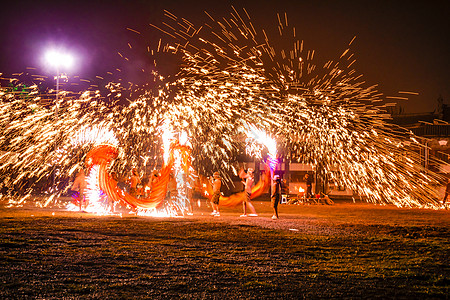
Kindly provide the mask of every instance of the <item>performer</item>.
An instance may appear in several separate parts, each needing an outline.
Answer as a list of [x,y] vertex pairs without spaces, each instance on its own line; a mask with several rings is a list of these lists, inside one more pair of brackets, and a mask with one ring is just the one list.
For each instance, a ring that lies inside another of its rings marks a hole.
[[85,174],[83,169],[80,169],[80,170],[77,175],[71,188],[71,190],[78,191],[79,193],[79,206],[81,212],[83,207],[85,203],[85,191],[87,187],[87,184]]
[[213,190],[213,194],[211,199],[211,203],[213,210],[212,214],[210,215],[216,216],[220,216],[219,207],[220,192],[221,184],[221,180],[220,176],[218,172],[213,173],[213,178],[211,178],[211,182]]
[[151,174],[151,176],[149,180],[149,182],[150,192],[153,188],[153,185],[157,182],[159,175],[157,170],[153,170]]
[[251,202],[252,184],[253,186],[254,180],[254,173],[253,175],[254,170],[252,168],[248,168],[247,173],[242,169],[239,174],[239,176],[243,179],[245,179],[245,190],[246,196],[243,202],[243,214],[239,217],[247,217],[247,206],[251,212],[248,216],[258,216],[256,213],[255,209]]
[[130,179],[130,195],[134,196],[135,198],[137,195],[137,186],[140,185],[141,182],[136,168],[134,168],[133,167],[132,172]]
[[282,185],[281,179],[280,179],[279,175],[275,175],[273,179],[271,190],[271,203],[274,213],[272,217],[273,221],[274,220],[278,219],[278,205],[280,201],[281,197]]

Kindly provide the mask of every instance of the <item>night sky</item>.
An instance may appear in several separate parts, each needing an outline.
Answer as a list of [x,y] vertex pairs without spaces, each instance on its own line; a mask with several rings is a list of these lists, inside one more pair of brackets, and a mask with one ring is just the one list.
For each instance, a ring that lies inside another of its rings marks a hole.
[[[53,45],[62,45],[77,55],[77,65],[68,74],[88,78],[94,78],[114,69],[123,62],[118,55],[134,37],[127,27],[144,32],[142,38],[147,40],[141,44],[155,45],[163,35],[150,27],[148,23],[159,24],[164,20],[163,11],[165,9],[198,25],[207,20],[204,10],[216,17],[228,17],[233,4],[237,9],[246,8],[257,28],[264,28],[269,32],[277,30],[277,13],[287,12],[289,23],[297,28],[297,38],[304,40],[305,48],[315,50],[316,62],[338,59],[354,36],[357,36],[351,47],[357,60],[354,66],[357,72],[362,74],[369,85],[378,84],[379,90],[387,96],[404,97],[399,91],[415,92],[420,95],[409,95],[409,100],[400,102],[406,113],[431,112],[436,108],[438,98],[441,94],[446,104],[450,103],[450,1],[419,1],[415,4],[408,1],[255,1],[248,0],[238,1],[223,0],[219,1],[143,1],[19,1],[3,4],[0,13],[0,73],[9,74],[25,71],[27,67],[34,67],[37,74],[47,74],[51,71],[42,64],[44,50]],[[138,51],[130,64],[146,65],[148,59]]]

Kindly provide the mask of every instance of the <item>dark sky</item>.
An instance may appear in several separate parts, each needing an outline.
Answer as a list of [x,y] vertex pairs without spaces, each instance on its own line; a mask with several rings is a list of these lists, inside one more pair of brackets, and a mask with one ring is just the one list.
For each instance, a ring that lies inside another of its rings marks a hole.
[[[162,1],[101,1],[97,0],[63,1],[30,1],[18,0],[3,4],[0,13],[0,72],[7,74],[24,71],[28,67],[35,67],[38,74],[49,72],[41,61],[45,49],[52,45],[64,45],[77,55],[77,64],[70,74],[91,78],[116,68],[118,59],[117,52],[127,47],[130,37],[127,27],[142,31],[152,30],[148,23],[160,24],[163,19],[163,10],[167,9],[179,17],[184,17],[198,26],[206,19],[205,10],[214,16],[228,16],[232,4],[237,8],[246,8],[255,24],[269,31],[276,30],[277,22],[276,12],[288,14],[289,23],[297,28],[297,37],[304,40],[305,48],[314,49],[318,60],[336,60],[346,48],[351,39],[356,36],[351,48],[357,60],[355,67],[368,84],[378,84],[379,90],[387,96],[404,97],[399,91],[416,92],[420,95],[409,95],[409,100],[400,102],[407,112],[432,112],[436,107],[437,99],[441,94],[446,103],[450,103],[450,27],[448,19],[450,15],[450,1],[330,1],[282,1],[245,0],[239,1],[195,1],[191,0],[181,1],[170,0]],[[148,44],[157,43],[160,36],[150,33]],[[148,59],[137,54],[135,60],[140,61]]]

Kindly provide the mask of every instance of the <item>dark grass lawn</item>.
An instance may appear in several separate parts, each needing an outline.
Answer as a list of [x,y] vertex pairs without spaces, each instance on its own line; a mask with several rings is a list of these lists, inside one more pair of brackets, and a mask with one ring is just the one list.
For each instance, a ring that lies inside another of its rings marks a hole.
[[268,202],[254,202],[260,217],[239,218],[240,208],[224,209],[220,218],[210,217],[207,207],[198,208],[194,216],[183,218],[163,218],[141,217],[125,214],[121,217],[109,217],[51,209],[0,209],[0,299],[40,298],[45,299],[93,299],[116,298],[181,299],[254,299],[351,298],[448,299],[450,278],[450,248],[449,237],[450,211],[417,210],[365,204],[337,204],[333,206],[280,206],[280,220],[272,221]]

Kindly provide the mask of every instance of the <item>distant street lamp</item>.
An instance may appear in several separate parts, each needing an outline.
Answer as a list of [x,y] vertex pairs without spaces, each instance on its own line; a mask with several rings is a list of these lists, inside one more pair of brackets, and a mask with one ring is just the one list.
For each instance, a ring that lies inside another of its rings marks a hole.
[[[56,101],[55,118],[55,124],[58,120],[59,106],[59,87],[60,71],[61,69],[65,70],[70,68],[73,64],[74,60],[73,56],[68,53],[63,52],[55,50],[49,50],[45,55],[45,59],[47,63],[56,70],[56,98],[55,103]],[[56,191],[55,183],[56,179],[55,180],[56,174],[56,168],[53,173],[53,191]],[[56,137],[54,149],[55,153],[56,158],[57,143],[57,139]]]

